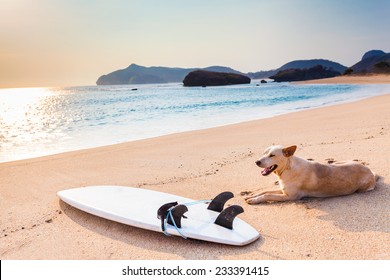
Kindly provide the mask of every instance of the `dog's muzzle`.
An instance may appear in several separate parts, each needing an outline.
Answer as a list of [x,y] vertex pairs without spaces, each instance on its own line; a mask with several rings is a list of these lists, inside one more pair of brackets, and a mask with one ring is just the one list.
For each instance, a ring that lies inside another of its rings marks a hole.
[[276,165],[273,165],[269,167],[264,168],[261,172],[262,175],[265,176],[266,176],[273,172],[278,166],[279,165],[274,164]]
[[[270,166],[265,168],[261,171],[261,174],[264,176],[266,176],[273,172],[277,167],[279,166],[275,164],[275,165]],[[255,163],[258,167],[262,168],[262,164],[261,160],[257,160]]]

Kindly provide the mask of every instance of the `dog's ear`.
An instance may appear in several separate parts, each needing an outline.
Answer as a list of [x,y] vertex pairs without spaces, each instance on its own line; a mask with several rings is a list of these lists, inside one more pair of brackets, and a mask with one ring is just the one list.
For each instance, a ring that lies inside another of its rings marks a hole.
[[295,152],[297,148],[298,147],[294,145],[283,149],[282,151],[284,156],[287,157],[291,157]]

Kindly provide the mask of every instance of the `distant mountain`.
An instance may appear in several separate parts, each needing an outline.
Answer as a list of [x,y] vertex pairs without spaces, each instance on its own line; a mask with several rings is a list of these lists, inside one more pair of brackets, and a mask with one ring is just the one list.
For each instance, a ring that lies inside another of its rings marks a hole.
[[379,73],[383,73],[390,74],[390,53],[386,53],[382,51],[377,50],[373,50],[365,53],[363,56],[361,61],[355,64],[348,69],[348,73],[356,74]]
[[270,77],[270,76],[274,75],[279,71],[277,70],[269,70],[265,71],[251,72],[247,73],[248,77],[250,77],[252,79],[262,79]]
[[99,85],[131,84],[138,84],[161,83],[182,82],[185,76],[192,71],[200,69],[210,71],[232,73],[239,74],[243,74],[240,72],[235,70],[228,67],[216,66],[212,66],[205,68],[181,68],[159,67],[146,67],[134,64],[131,64],[130,66],[124,69],[118,70],[98,78],[96,84]]
[[322,67],[327,69],[336,71],[340,73],[344,73],[344,72],[347,68],[347,67],[336,62],[324,59],[312,59],[308,60],[297,60],[289,62],[274,70],[267,71],[263,71],[252,73],[248,73],[249,77],[253,78],[251,79],[256,79],[267,78],[274,75],[283,70],[292,69],[306,69],[314,67],[318,65],[322,66]]
[[339,63],[328,60],[322,59],[313,59],[309,60],[296,60],[285,64],[278,69],[278,71],[283,70],[295,68],[293,69],[306,69],[314,67],[318,65],[322,66],[322,67],[342,73],[347,69],[347,67],[340,64]]
[[209,67],[208,67],[200,69],[199,70],[211,71],[215,72],[228,73],[232,73],[242,75],[243,73],[241,72],[228,67],[220,66],[211,66]]
[[187,74],[196,70],[203,70],[216,72],[231,73],[245,75],[253,79],[262,79],[267,78],[276,74],[280,71],[288,69],[307,69],[319,65],[327,69],[336,71],[342,73],[348,68],[333,61],[322,59],[312,59],[310,60],[297,60],[289,62],[274,70],[245,73],[238,71],[228,67],[218,66],[212,66],[204,68],[182,68],[160,67],[146,67],[135,64],[131,64],[129,67],[109,73],[98,78],[96,85],[103,85],[128,84],[170,83],[175,82],[181,83]]
[[363,56],[361,60],[364,60],[371,57],[377,56],[381,56],[387,54],[384,51],[380,50],[371,50],[367,52],[363,55]]
[[325,68],[321,65],[316,65],[316,66],[309,68],[300,69],[296,68],[290,68],[280,71],[276,74],[269,78],[272,79],[276,82],[285,82],[298,81],[311,80],[316,79],[329,78],[341,75],[341,73],[332,69]]

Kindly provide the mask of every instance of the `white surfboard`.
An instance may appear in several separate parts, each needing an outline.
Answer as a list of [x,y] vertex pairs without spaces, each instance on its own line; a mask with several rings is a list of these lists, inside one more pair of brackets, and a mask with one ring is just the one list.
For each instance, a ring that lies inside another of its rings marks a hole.
[[164,227],[166,234],[207,241],[225,244],[241,246],[248,244],[258,239],[260,235],[254,228],[239,218],[233,218],[232,229],[214,223],[221,212],[208,210],[208,204],[204,203],[198,203],[193,200],[179,196],[150,190],[137,188],[116,186],[90,186],[88,187],[77,188],[60,191],[57,193],[61,200],[74,207],[97,216],[124,224],[158,232],[162,232],[162,224],[157,214],[160,208],[167,203],[176,202],[180,205],[186,205],[188,211],[184,213],[184,217],[179,220],[180,227],[174,224],[171,218],[171,225],[166,222]]

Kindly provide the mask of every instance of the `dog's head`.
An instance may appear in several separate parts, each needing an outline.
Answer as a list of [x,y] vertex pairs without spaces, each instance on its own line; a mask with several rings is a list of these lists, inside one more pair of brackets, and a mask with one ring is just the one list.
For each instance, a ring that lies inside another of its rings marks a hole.
[[264,168],[261,172],[262,176],[266,176],[273,172],[276,172],[281,169],[286,167],[287,162],[289,157],[293,156],[297,148],[296,145],[285,148],[282,146],[270,146],[264,151],[263,155],[260,159],[256,161],[256,165],[262,168]]

